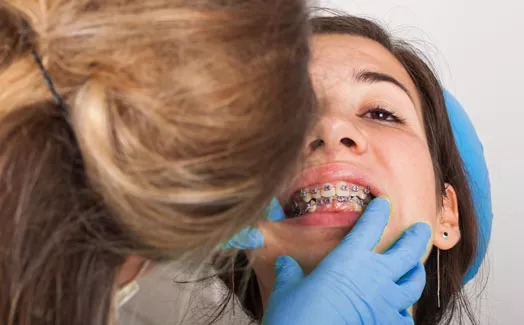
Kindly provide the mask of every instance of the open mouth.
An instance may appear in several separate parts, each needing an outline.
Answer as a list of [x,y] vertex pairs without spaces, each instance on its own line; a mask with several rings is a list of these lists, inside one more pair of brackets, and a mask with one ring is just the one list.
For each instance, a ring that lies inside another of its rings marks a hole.
[[347,182],[339,181],[341,182],[334,182],[314,185],[302,188],[293,194],[284,206],[284,211],[287,218],[292,219],[314,213],[335,213],[348,212],[361,213],[370,201],[375,197],[371,192],[369,187]]

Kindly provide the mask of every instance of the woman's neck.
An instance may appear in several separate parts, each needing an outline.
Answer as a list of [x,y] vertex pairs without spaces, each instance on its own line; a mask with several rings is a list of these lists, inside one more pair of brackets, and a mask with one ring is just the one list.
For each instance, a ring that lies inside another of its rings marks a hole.
[[263,309],[265,310],[268,301],[271,293],[273,289],[272,287],[267,286],[267,284],[264,284],[257,276],[257,281],[259,286],[259,290],[260,292]]

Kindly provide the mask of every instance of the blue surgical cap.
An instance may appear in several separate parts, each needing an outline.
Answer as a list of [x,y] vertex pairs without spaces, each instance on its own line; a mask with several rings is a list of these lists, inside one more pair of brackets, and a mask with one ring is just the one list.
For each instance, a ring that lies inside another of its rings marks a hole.
[[483,151],[483,147],[480,141],[471,121],[462,106],[450,92],[444,90],[444,97],[456,143],[464,164],[471,190],[473,202],[475,207],[478,220],[479,234],[478,249],[474,262],[464,277],[464,283],[468,282],[477,274],[486,254],[487,249],[491,234],[493,214],[492,209],[490,185],[489,176]]

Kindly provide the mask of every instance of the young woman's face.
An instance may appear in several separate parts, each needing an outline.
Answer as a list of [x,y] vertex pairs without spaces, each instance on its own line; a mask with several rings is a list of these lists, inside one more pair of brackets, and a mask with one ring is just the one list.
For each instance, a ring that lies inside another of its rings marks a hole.
[[[434,244],[444,249],[459,238],[455,194],[452,187],[448,187],[444,210],[437,204],[435,175],[425,134],[423,117],[418,92],[410,76],[397,59],[387,50],[377,43],[365,38],[346,35],[320,35],[313,38],[313,57],[310,69],[320,108],[320,114],[315,126],[308,137],[303,166],[289,192],[280,197],[281,205],[289,207],[285,210],[299,215],[277,223],[262,224],[266,245],[257,251],[254,265],[263,293],[266,289],[263,283],[272,284],[274,259],[281,254],[294,257],[307,273],[314,268],[323,257],[340,242],[356,222],[362,211],[362,205],[374,196],[388,196],[392,205],[391,221],[375,251],[385,251],[406,228],[421,220],[431,224],[434,232]],[[439,232],[449,232],[449,243],[441,243],[441,236],[435,236]],[[291,196],[298,204],[289,204]]]

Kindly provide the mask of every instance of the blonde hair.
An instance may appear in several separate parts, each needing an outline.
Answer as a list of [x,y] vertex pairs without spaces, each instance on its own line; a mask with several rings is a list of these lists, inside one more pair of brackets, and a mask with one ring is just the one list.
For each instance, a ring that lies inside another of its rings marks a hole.
[[[23,0],[0,2],[0,238],[0,324],[107,324],[111,317],[115,274],[127,255],[135,254],[154,259],[180,257],[189,252],[200,261],[222,241],[242,228],[260,219],[265,205],[292,173],[299,156],[313,111],[314,101],[307,70],[309,32],[305,4],[299,0],[274,1],[136,0]],[[56,104],[31,54],[33,49],[40,54],[47,70],[66,105],[65,110]]]

